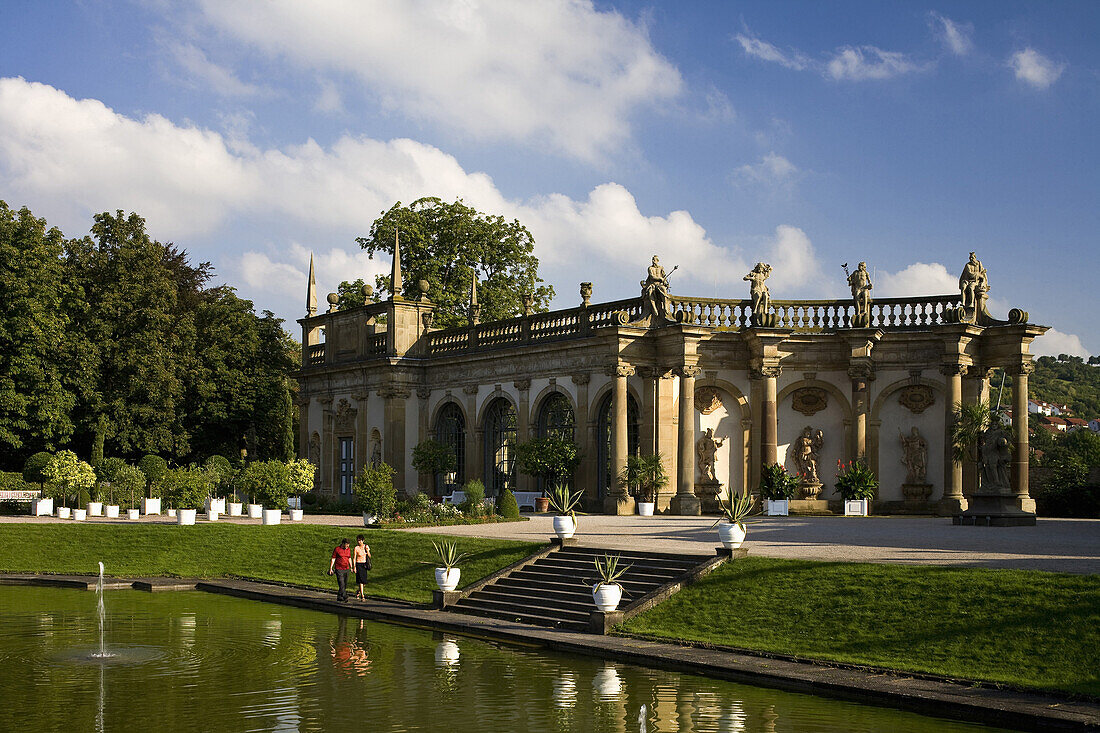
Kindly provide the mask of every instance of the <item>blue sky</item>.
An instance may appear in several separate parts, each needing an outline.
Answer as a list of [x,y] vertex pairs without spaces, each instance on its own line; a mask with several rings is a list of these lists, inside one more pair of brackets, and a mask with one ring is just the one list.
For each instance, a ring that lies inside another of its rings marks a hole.
[[778,299],[846,296],[842,262],[868,261],[879,296],[951,292],[970,249],[988,267],[994,316],[1018,306],[1054,330],[1034,344],[1036,353],[1100,354],[1096,291],[1100,260],[1100,141],[1100,3],[669,2],[665,3],[510,2],[265,2],[149,2],[10,3],[0,28],[0,199],[31,209],[72,236],[87,232],[94,212],[124,208],[145,215],[152,235],[214,262],[221,278],[289,321],[302,315],[309,254],[315,253],[322,292],[388,266],[366,258],[354,242],[393,201],[435,195],[522,220],[533,232],[544,278],[557,288],[559,308],[578,302],[577,283],[592,280],[597,301],[631,296],[653,252],[678,269],[674,293],[747,297],[742,275],[759,259],[773,264],[771,291]]

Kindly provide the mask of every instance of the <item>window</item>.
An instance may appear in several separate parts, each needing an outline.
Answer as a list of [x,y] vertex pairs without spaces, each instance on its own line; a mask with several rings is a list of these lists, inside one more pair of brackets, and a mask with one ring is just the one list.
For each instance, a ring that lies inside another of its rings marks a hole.
[[[457,484],[461,486],[465,481],[465,419],[459,406],[453,402],[447,402],[440,411],[435,426],[435,438],[439,443],[451,447],[455,454],[457,460],[455,472]],[[444,478],[442,474],[438,474],[433,478],[437,491],[442,492],[444,485]]]
[[550,395],[544,400],[540,409],[537,422],[538,428],[538,434],[540,438],[549,437],[562,438],[570,441],[574,440],[575,426],[575,417],[570,401],[566,395],[557,392]]
[[[612,394],[608,393],[601,401],[598,414],[598,457],[598,466],[602,467],[598,474],[598,493],[601,498],[606,495],[609,488],[613,484],[612,479],[611,453],[612,441],[612,422],[611,418]],[[627,399],[627,425],[628,455],[639,455],[639,411],[637,403],[633,397],[628,394]]]
[[339,473],[338,482],[341,498],[350,501],[355,475],[354,450],[354,438],[342,436],[339,440],[339,461],[338,465]]
[[515,409],[507,399],[498,398],[488,408],[484,421],[485,455],[485,476],[486,496],[497,496],[505,489],[515,489],[515,449],[517,437],[517,425]]

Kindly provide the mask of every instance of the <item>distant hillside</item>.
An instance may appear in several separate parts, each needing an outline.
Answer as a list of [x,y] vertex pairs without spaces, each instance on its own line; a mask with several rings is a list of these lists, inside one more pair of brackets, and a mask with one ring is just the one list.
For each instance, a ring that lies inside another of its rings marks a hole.
[[1075,416],[1090,419],[1100,417],[1100,365],[1088,365],[1082,358],[1063,355],[1058,358],[1047,356],[1036,358],[1036,368],[1029,380],[1030,398],[1052,403],[1067,404],[1073,411]]

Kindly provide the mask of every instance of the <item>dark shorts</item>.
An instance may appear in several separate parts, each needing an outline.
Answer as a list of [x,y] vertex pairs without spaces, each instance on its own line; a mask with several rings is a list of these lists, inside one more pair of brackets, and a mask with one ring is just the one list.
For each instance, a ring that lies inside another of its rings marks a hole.
[[368,571],[364,564],[357,564],[356,569],[356,582],[359,584],[366,584],[368,577]]

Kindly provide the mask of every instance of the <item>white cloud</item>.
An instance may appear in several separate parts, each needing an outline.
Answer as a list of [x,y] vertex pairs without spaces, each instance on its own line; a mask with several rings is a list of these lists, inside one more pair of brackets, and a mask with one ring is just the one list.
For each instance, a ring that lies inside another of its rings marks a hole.
[[[805,286],[809,285],[820,291],[823,287],[827,293],[830,287],[823,282],[823,274],[811,240],[802,229],[788,225],[779,225],[775,231],[775,236],[768,249],[768,262],[773,266],[773,273],[768,283],[773,296],[780,299],[794,297],[806,297]],[[801,293],[794,295],[800,289]]]
[[548,146],[584,160],[597,160],[630,140],[630,116],[638,109],[676,96],[682,87],[678,70],[654,50],[644,27],[612,11],[597,11],[589,0],[565,2],[447,2],[427,0],[362,3],[357,0],[328,0],[320,10],[317,3],[199,0],[205,21],[223,35],[235,37],[267,53],[304,69],[352,76],[391,109],[460,130],[475,138],[511,140]]
[[908,59],[902,53],[885,51],[873,46],[852,47],[839,48],[835,55],[825,65],[827,75],[835,80],[882,80],[919,70],[919,66]]
[[1052,85],[1061,75],[1065,69],[1065,64],[1056,63],[1031,48],[1027,48],[1014,54],[1009,61],[1009,66],[1013,68],[1017,79],[1026,83],[1038,89],[1045,89]]
[[785,157],[777,154],[773,151],[762,157],[759,163],[755,165],[743,165],[736,169],[734,173],[735,179],[743,183],[764,185],[770,187],[779,187],[793,182],[801,171]]
[[1051,327],[1046,333],[1035,340],[1031,347],[1031,352],[1038,356],[1046,355],[1053,356],[1064,354],[1086,358],[1090,356],[1090,352],[1086,349],[1081,340],[1077,335],[1065,333]]
[[272,92],[267,88],[241,81],[228,69],[209,60],[204,52],[194,45],[175,42],[168,42],[165,47],[175,60],[189,75],[193,82],[203,84],[221,96],[236,97],[270,96]]
[[326,113],[335,113],[344,111],[342,98],[335,84],[329,80],[322,79],[320,82],[320,90],[317,98],[314,104],[315,111]]
[[877,272],[874,284],[874,295],[880,297],[904,297],[934,294],[951,294],[959,291],[958,276],[951,275],[945,266],[939,263],[923,263],[917,262],[896,273],[892,273],[885,271]]
[[973,47],[972,35],[973,31],[973,25],[969,23],[959,23],[933,11],[929,14],[933,22],[933,31],[940,41],[955,55],[965,55],[971,51]]
[[784,52],[772,44],[755,37],[739,34],[735,38],[747,55],[766,61],[777,63],[787,68],[801,71],[811,66],[815,63],[804,55],[796,51]]
[[285,250],[278,251],[274,248],[267,252],[247,251],[241,257],[237,267],[244,282],[252,288],[275,290],[287,294],[298,294],[304,306],[310,256],[314,261],[315,275],[319,290],[318,307],[323,311],[327,306],[325,299],[327,293],[335,291],[339,283],[346,280],[353,281],[360,277],[373,286],[375,275],[389,273],[389,263],[378,259],[371,260],[366,252],[361,250],[347,250],[339,247],[315,251],[298,242],[291,242]]

